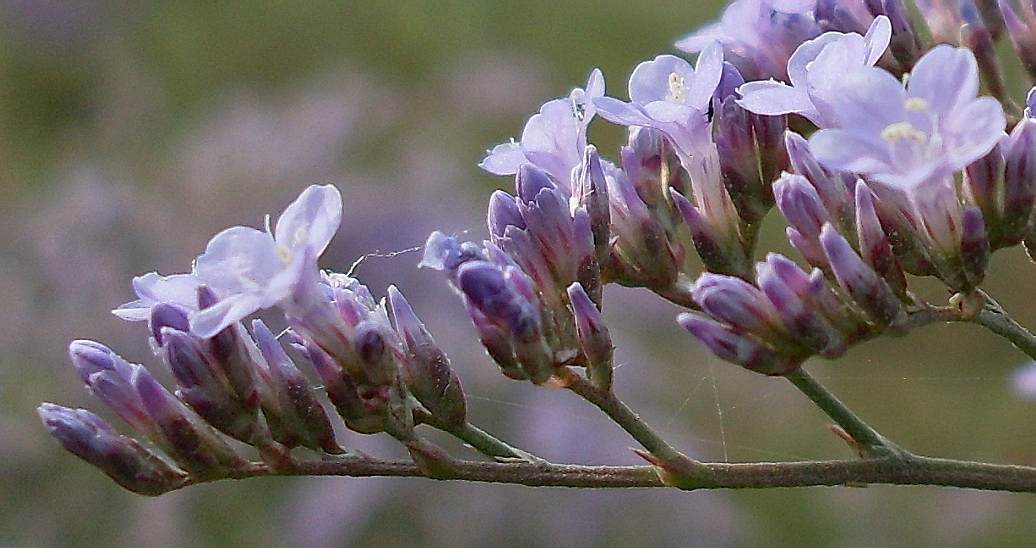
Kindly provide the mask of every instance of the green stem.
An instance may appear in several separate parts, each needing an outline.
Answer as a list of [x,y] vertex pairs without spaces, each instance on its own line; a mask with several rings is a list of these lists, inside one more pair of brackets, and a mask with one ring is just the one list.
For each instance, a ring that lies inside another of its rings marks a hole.
[[905,456],[904,451],[885,438],[861,419],[803,369],[801,368],[785,377],[802,392],[855,441],[859,448],[862,456],[869,457],[882,457]]
[[565,387],[597,407],[624,430],[652,455],[663,461],[690,460],[674,448],[657,433],[610,390],[602,390],[581,376],[571,371],[564,371],[559,374]]
[[[683,487],[688,490],[703,489],[760,489],[764,488],[883,484],[942,486],[997,491],[1036,493],[1036,467],[993,464],[909,455],[865,459],[766,463],[699,463],[703,475],[698,482]],[[588,488],[651,488],[666,487],[655,466],[590,466],[519,462],[478,462],[457,460],[432,479],[515,484],[519,485]],[[429,477],[410,461],[384,460],[361,456],[350,456],[332,459],[298,462],[296,466],[283,470],[276,470],[259,462],[229,472],[223,479],[242,479],[259,476],[278,475],[284,476]],[[186,486],[218,480],[214,478],[204,481],[192,480],[169,489],[175,490]]]
[[1036,360],[1036,337],[1023,326],[1014,321],[994,299],[984,292],[979,291],[986,300],[986,305],[973,322],[983,326],[992,332],[1006,339],[1029,357]]
[[513,447],[485,431],[468,422],[464,422],[460,425],[450,425],[427,413],[418,416],[420,422],[450,434],[469,445],[481,454],[500,460],[507,460],[516,459],[531,462],[541,462],[539,458],[523,450]]

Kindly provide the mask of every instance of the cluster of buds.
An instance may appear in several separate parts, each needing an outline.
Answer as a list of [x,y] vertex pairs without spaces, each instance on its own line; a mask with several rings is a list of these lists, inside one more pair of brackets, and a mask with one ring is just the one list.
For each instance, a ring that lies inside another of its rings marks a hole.
[[[870,2],[735,0],[718,22],[679,41],[676,47],[699,55],[694,66],[674,55],[661,55],[636,67],[629,79],[628,101],[605,96],[602,77],[595,71],[585,93],[574,92],[592,113],[629,128],[629,143],[620,152],[621,168],[600,159],[611,209],[608,254],[599,256],[603,281],[644,287],[698,312],[682,314],[679,321],[720,357],[771,376],[791,373],[809,356],[838,357],[848,346],[889,331],[902,333],[917,299],[908,291],[908,275],[935,277],[966,298],[982,284],[992,251],[1022,243],[1036,251],[1032,217],[1036,183],[1036,130],[1030,107],[1021,115],[1007,95],[991,45],[1002,35],[1009,35],[1024,64],[1031,56],[1030,8],[1017,13],[1005,3],[917,3],[930,33],[920,32],[900,0]],[[585,142],[587,117],[559,116],[548,126],[531,119],[520,142],[549,143],[555,157],[567,157],[574,177],[594,171],[588,164],[572,165]],[[809,273],[782,256],[771,255],[752,268],[759,225],[775,203],[788,223],[788,238],[814,270]],[[706,270],[695,283],[684,259],[691,242]],[[542,165],[527,153],[508,173],[525,164]],[[493,164],[501,149],[497,146],[482,165]],[[509,249],[505,251],[521,264],[522,250]],[[994,97],[979,96],[981,86]]]
[[129,490],[154,495],[193,482],[246,473],[250,466],[248,446],[273,470],[292,466],[291,449],[302,448],[330,456],[349,452],[338,443],[331,418],[310,380],[300,371],[276,335],[260,320],[252,320],[250,333],[241,321],[258,310],[279,309],[288,326],[282,336],[319,378],[328,399],[348,429],[361,433],[388,432],[425,458],[428,454],[414,434],[415,423],[425,420],[449,428],[466,423],[466,398],[447,358],[397,288],[390,286],[388,303],[376,301],[367,288],[349,276],[319,271],[316,262],[340,223],[341,197],[332,186],[308,188],[281,216],[274,231],[233,226],[213,238],[191,273],[164,277],[153,273],[134,279],[138,299],[113,311],[122,319],[148,321],[152,348],[176,383],[175,390],[166,389],[143,365],[131,364],[100,343],[76,340],[69,347],[70,360],[91,393],[146,439],[146,444],[122,435],[90,411],[43,403],[38,410],[50,433],[69,450],[98,467]]
[[517,197],[498,190],[491,199],[488,220],[491,238],[481,246],[433,232],[427,243],[422,265],[445,272],[454,290],[462,295],[485,347],[507,377],[542,384],[551,379],[559,368],[570,365],[586,367],[591,380],[600,387],[610,387],[612,376],[612,343],[601,316],[601,256],[608,238],[608,209],[599,201],[607,196],[599,176],[603,172],[592,147],[587,151],[588,171],[577,176],[575,197],[570,196],[551,174],[530,163],[521,165],[516,175]]

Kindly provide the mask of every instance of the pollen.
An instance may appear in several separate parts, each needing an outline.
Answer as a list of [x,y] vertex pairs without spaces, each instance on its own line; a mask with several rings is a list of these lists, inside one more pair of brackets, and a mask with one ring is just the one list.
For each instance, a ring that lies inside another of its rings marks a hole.
[[904,104],[906,111],[917,112],[929,109],[929,104],[924,98],[918,97],[912,97],[906,99]]
[[685,95],[687,91],[687,86],[685,85],[684,78],[675,72],[674,72],[669,75],[669,93],[666,98],[667,101],[679,103],[683,103],[686,99]]
[[882,138],[888,141],[910,140],[916,142],[925,142],[928,137],[926,133],[916,128],[908,122],[897,122],[889,125],[884,128],[881,133]]

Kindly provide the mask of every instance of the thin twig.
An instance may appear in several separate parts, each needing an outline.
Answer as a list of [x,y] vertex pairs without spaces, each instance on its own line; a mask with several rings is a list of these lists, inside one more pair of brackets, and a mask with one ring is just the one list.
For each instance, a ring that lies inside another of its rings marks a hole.
[[836,397],[804,370],[801,368],[785,377],[812,401],[856,442],[862,454],[868,457],[906,456],[903,450],[885,438],[855,414]]

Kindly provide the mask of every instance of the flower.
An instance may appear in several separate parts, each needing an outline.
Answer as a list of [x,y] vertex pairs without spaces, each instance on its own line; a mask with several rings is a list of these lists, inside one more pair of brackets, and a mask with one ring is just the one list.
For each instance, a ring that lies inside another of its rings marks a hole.
[[642,126],[658,129],[668,136],[681,154],[681,161],[711,143],[711,129],[707,112],[714,94],[721,81],[723,70],[723,52],[718,43],[714,43],[702,49],[694,69],[687,61],[672,55],[661,55],[650,61],[640,63],[633,72],[629,81],[629,103],[610,97],[601,97],[593,101],[602,117],[614,123],[629,126]]
[[541,106],[539,113],[532,116],[525,125],[520,141],[512,141],[498,145],[489,151],[478,166],[495,175],[513,175],[523,163],[531,163],[548,172],[560,181],[565,188],[569,188],[573,169],[580,164],[587,142],[586,134],[588,125],[596,113],[594,99],[603,96],[605,83],[601,71],[594,68],[589,77],[585,88],[574,88],[568,97],[551,100]]
[[992,97],[977,97],[979,86],[977,63],[970,50],[942,45],[935,48],[922,57],[912,71],[905,87],[890,73],[874,67],[861,68],[844,75],[830,74],[832,81],[818,84],[831,86],[830,108],[837,127],[818,131],[809,139],[810,147],[822,165],[830,169],[858,173],[890,187],[908,191],[957,171],[988,153],[1003,135],[1006,122],[1002,106]]
[[191,331],[201,337],[209,337],[258,310],[273,306],[288,298],[299,281],[308,271],[306,257],[310,256],[314,259],[324,251],[340,224],[342,211],[341,197],[337,189],[331,185],[319,186],[309,186],[282,214],[273,230],[260,231],[249,227],[238,226],[224,230],[211,239],[204,253],[196,259],[194,270],[198,278],[223,298],[213,305],[197,312],[191,316]]
[[827,32],[799,46],[788,61],[788,75],[792,85],[774,80],[748,82],[737,88],[743,99],[737,102],[747,110],[758,114],[775,115],[794,113],[802,115],[819,127],[831,127],[836,125],[829,108],[830,94],[835,91],[831,86],[838,81],[839,76],[854,68],[872,66],[880,59],[889,44],[892,29],[888,17],[878,16],[872,23],[865,36],[854,33]]
[[820,29],[809,13],[814,4],[814,0],[736,0],[725,11],[720,21],[705,27],[677,41],[675,45],[680,50],[692,53],[704,50],[712,42],[719,41],[735,66],[749,79],[784,78],[788,58],[799,44],[820,34]]

